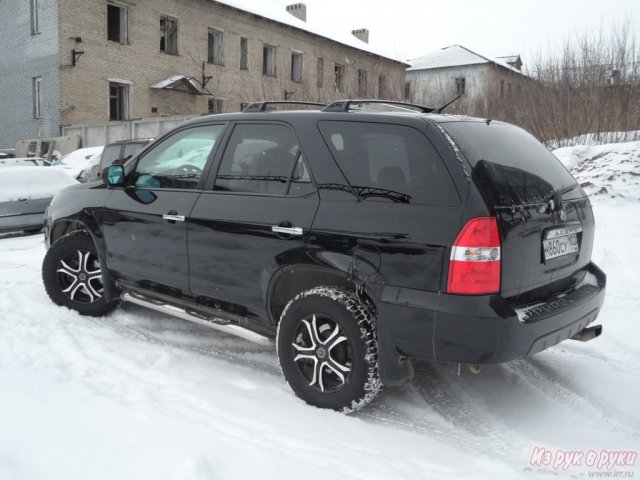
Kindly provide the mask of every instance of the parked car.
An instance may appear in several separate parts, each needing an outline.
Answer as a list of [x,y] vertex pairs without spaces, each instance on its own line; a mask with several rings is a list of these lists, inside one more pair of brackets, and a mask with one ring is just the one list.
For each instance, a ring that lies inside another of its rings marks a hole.
[[59,160],[53,163],[53,167],[64,170],[72,177],[80,181],[85,177],[88,170],[92,165],[92,160],[95,158],[100,158],[101,153],[103,152],[104,146],[97,146],[78,149],[66,155]]
[[429,108],[401,103],[404,113],[357,111],[352,107],[376,101],[337,101],[319,111],[266,111],[269,101],[252,105],[242,113],[213,115],[186,122],[160,136],[130,163],[106,167],[103,185],[78,186],[60,191],[46,213],[45,239],[49,248],[43,262],[43,282],[52,301],[87,315],[105,315],[124,300],[259,342],[275,339],[281,370],[294,392],[309,404],[352,412],[371,401],[383,386],[400,385],[412,377],[411,358],[477,366],[527,357],[567,339],[589,340],[601,334],[602,326],[592,326],[604,302],[606,276],[591,260],[595,223],[588,197],[561,163],[534,137],[518,127],[502,122],[441,114]]
[[0,233],[16,231],[24,231],[28,233],[34,233],[41,230],[43,226],[44,213],[52,198],[59,189],[78,183],[65,173],[48,168],[33,168],[25,166],[15,166],[0,169]]

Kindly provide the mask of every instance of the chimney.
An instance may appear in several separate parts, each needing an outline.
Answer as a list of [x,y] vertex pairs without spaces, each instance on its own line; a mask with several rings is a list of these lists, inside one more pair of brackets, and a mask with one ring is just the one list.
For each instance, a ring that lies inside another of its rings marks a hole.
[[354,30],[351,33],[357,38],[362,41],[366,43],[369,43],[369,30],[364,28],[360,29]]
[[295,17],[305,22],[306,22],[306,4],[302,3],[297,3],[286,6],[286,11]]

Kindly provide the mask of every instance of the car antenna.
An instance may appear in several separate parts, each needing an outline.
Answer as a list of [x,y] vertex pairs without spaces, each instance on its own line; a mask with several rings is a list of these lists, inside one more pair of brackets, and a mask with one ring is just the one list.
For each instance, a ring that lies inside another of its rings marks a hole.
[[462,97],[462,94],[460,94],[442,106],[433,111],[435,112],[433,113],[440,113],[447,107],[456,101],[461,97]]

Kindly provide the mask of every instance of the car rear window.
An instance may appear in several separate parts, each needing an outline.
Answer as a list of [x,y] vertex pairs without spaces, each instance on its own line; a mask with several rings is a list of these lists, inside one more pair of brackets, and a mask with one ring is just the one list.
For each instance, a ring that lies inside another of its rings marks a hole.
[[411,127],[391,124],[347,121],[320,121],[319,128],[325,141],[350,185],[360,197],[373,201],[389,201],[403,203],[438,205],[458,205],[459,199],[456,188],[442,160],[432,145],[421,132]]
[[476,185],[492,205],[508,205],[546,201],[555,192],[576,185],[576,181],[556,157],[532,135],[520,128],[513,125],[496,122],[448,122],[440,124],[451,136],[473,167],[472,176]]

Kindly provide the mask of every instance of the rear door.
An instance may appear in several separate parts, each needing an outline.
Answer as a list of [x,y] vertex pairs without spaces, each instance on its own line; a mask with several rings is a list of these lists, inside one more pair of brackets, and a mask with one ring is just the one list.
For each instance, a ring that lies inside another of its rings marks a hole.
[[[549,285],[556,281],[570,276],[590,262],[594,229],[594,220],[589,200],[560,161],[530,134],[515,126],[498,122],[453,122],[442,124],[452,136],[472,165],[472,178],[491,212],[497,215],[502,243],[502,295],[509,297]],[[539,292],[544,296],[555,292]]]
[[276,270],[304,255],[304,248],[319,202],[298,137],[290,126],[276,122],[252,123],[245,122],[236,124],[225,148],[212,190],[202,192],[191,213],[188,238],[191,294],[210,306],[249,318],[267,319],[266,299],[269,282]]
[[105,205],[102,222],[107,256],[107,267],[118,279],[153,289],[188,293],[187,219],[201,190],[202,173],[212,155],[225,128],[224,123],[186,127],[163,139],[140,158],[133,172],[128,175],[128,187],[113,189]]

